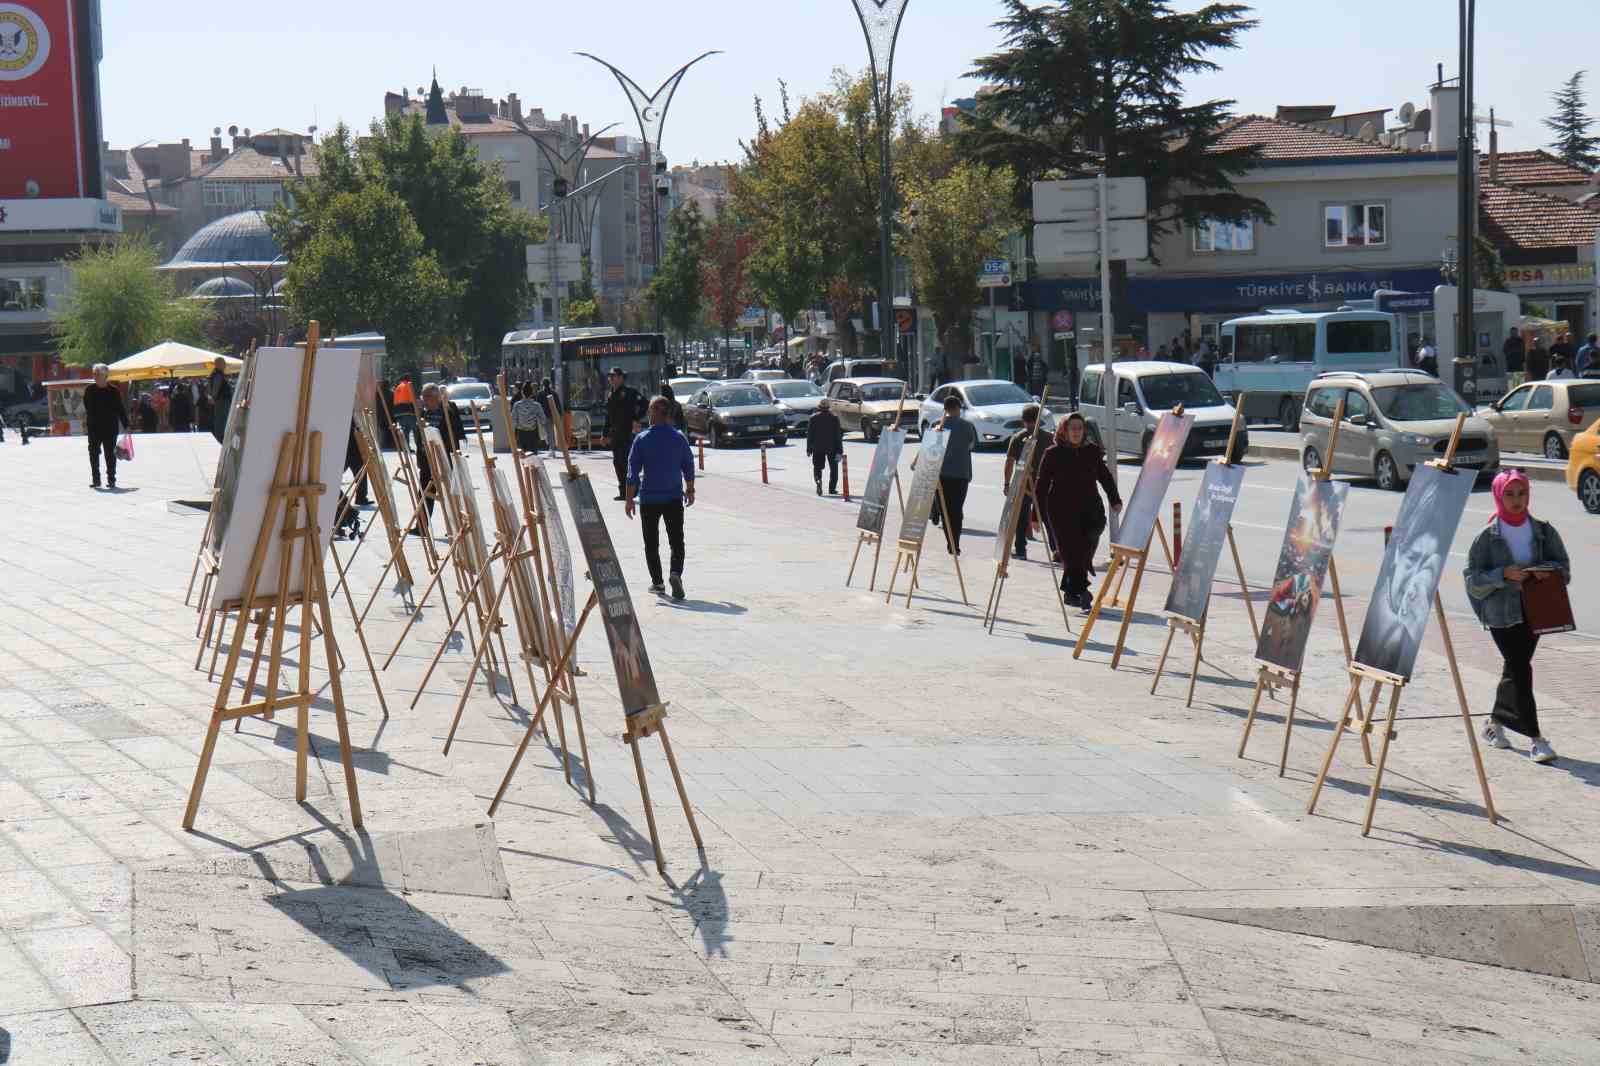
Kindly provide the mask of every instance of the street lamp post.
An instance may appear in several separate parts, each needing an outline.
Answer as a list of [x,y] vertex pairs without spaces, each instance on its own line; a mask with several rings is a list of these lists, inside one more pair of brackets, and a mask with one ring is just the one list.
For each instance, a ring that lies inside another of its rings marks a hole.
[[[1475,0],[1459,0],[1460,66],[1459,91],[1457,252],[1456,266],[1457,286],[1456,359],[1476,359],[1474,308],[1475,287],[1476,165],[1473,149],[1474,122],[1473,109]],[[1462,382],[1462,363],[1457,362],[1453,368],[1452,381],[1459,388]],[[1468,401],[1476,403],[1475,394]]]
[[[664,80],[653,94],[648,94],[632,79],[612,64],[590,53],[580,52],[575,53],[593,60],[610,70],[627,96],[635,115],[644,145],[644,153],[650,168],[653,191],[651,196],[652,214],[653,271],[660,270],[662,251],[662,227],[661,204],[668,192],[665,174],[665,156],[660,143],[669,108],[679,84],[689,68],[712,55],[721,54],[719,50],[710,50],[689,61]],[[662,311],[657,307],[657,332],[662,332]],[[662,156],[659,172],[655,157],[658,153]]]
[[880,241],[882,259],[878,305],[881,355],[887,360],[890,356],[889,340],[893,321],[894,299],[894,265],[892,243],[892,225],[893,215],[891,166],[893,87],[893,60],[902,18],[910,0],[852,0],[866,39],[873,82],[873,97],[878,120],[880,147]]

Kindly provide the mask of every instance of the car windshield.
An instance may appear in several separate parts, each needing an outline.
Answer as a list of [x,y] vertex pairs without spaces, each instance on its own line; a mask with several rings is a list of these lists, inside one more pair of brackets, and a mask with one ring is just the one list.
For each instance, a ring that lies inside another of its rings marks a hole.
[[1026,404],[1032,402],[1032,397],[1016,384],[998,384],[971,386],[966,388],[965,393],[968,403],[975,407],[985,407],[1012,404]]
[[721,389],[711,394],[712,405],[719,408],[764,405],[767,401],[760,391],[752,387]]
[[1139,379],[1146,406],[1153,411],[1169,410],[1180,404],[1190,408],[1224,405],[1224,400],[1208,376],[1202,372],[1188,373],[1158,374],[1144,376]]
[[1385,417],[1396,422],[1412,422],[1447,419],[1471,410],[1454,391],[1438,383],[1418,384],[1372,388],[1374,400]]
[[903,386],[898,383],[881,383],[862,386],[863,399],[868,402],[897,401],[902,394]]
[[448,392],[451,400],[486,400],[492,398],[492,392],[488,384],[457,384],[449,387]]
[[771,383],[769,387],[775,397],[784,399],[817,396],[823,395],[821,391],[816,385],[809,382],[801,381],[783,381]]

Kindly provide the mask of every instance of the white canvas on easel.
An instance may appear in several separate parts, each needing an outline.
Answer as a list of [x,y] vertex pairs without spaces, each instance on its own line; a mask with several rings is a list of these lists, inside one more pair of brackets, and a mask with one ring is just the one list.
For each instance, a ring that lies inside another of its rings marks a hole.
[[[257,530],[264,519],[276,461],[276,446],[295,426],[304,353],[295,348],[261,348],[254,359],[249,414],[249,438],[253,445],[240,451],[228,529]],[[330,349],[317,355],[306,432],[321,432],[320,470],[333,477],[343,468],[360,353]],[[232,537],[223,540],[218,574],[212,588],[212,605],[219,609],[242,598],[255,544],[249,537]],[[257,586],[258,591],[277,588],[283,553],[281,540],[275,537],[267,547]],[[332,529],[339,493],[330,491],[317,498],[317,524],[324,531]],[[298,567],[291,566],[288,591],[292,596],[305,591],[298,587]]]

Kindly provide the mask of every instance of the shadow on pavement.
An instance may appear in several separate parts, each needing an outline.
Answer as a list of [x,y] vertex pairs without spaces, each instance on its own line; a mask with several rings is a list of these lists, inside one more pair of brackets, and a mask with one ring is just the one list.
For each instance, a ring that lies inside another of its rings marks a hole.
[[734,616],[747,614],[748,608],[730,601],[717,602],[696,600],[675,601],[668,599],[659,599],[659,605],[673,610],[697,613],[717,614]]
[[730,920],[727,896],[722,883],[722,875],[709,867],[702,856],[701,866],[682,887],[673,887],[673,900],[665,900],[649,897],[654,902],[658,902],[682,911],[694,919],[694,931],[701,939],[705,947],[707,957],[727,957],[726,944],[736,939],[727,935]]

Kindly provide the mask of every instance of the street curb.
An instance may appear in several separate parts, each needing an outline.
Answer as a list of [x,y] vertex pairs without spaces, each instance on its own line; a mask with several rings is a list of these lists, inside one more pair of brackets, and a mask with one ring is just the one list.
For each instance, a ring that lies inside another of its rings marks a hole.
[[[1263,459],[1288,459],[1298,462],[1300,457],[1298,449],[1281,445],[1252,445],[1246,449],[1246,456]],[[1559,468],[1530,465],[1520,467],[1529,479],[1565,484],[1565,469]],[[1501,468],[1515,466],[1515,462],[1509,462],[1502,456]]]

